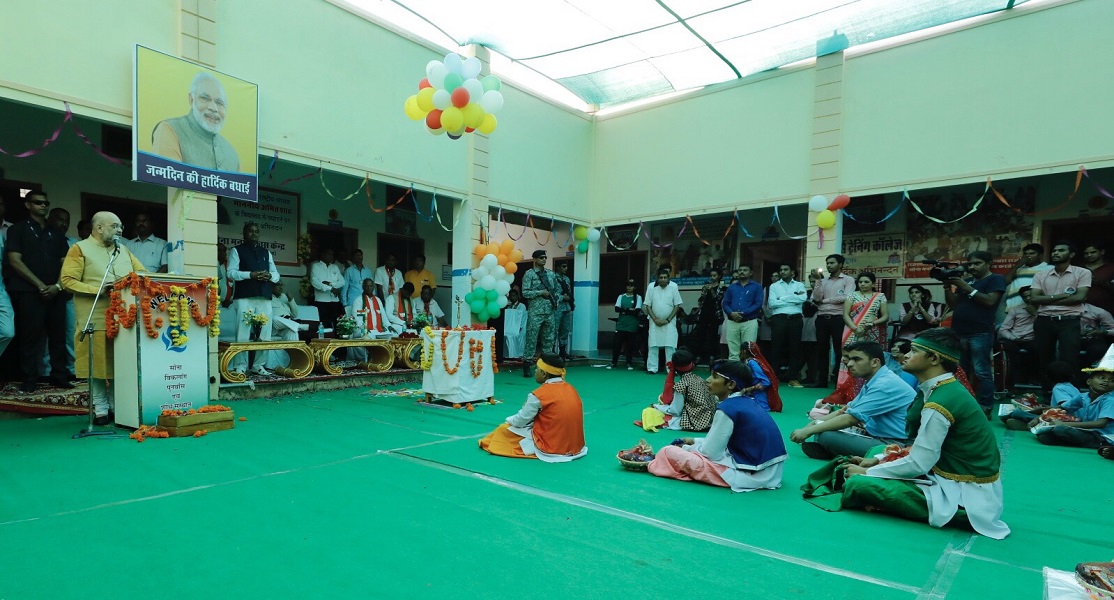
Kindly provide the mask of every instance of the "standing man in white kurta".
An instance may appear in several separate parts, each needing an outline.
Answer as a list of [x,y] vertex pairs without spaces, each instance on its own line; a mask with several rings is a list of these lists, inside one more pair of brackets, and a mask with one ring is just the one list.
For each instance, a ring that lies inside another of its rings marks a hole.
[[[243,243],[231,249],[228,255],[227,277],[234,282],[234,292],[235,318],[237,322],[237,341],[251,341],[252,326],[244,322],[244,316],[250,311],[253,315],[266,315],[267,321],[260,328],[258,341],[269,341],[271,337],[273,312],[271,301],[273,284],[279,282],[279,275],[270,250],[259,244],[260,228],[257,223],[249,222],[243,226]],[[270,375],[265,366],[267,352],[255,352],[251,372],[258,375]],[[231,370],[243,374],[247,361],[247,353],[241,352],[232,358]]]
[[648,288],[646,292],[643,308],[650,320],[647,363],[647,373],[656,374],[659,368],[659,349],[664,348],[667,357],[671,357],[676,349],[678,340],[678,331],[675,317],[683,304],[677,285],[670,280],[670,271],[667,267],[658,270],[656,283]]

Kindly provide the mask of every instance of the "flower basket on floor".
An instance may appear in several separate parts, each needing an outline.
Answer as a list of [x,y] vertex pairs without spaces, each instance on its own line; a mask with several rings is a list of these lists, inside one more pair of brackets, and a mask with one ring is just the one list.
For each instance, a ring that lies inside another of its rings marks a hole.
[[623,469],[634,471],[644,472],[648,471],[648,463],[654,459],[655,455],[651,446],[642,439],[636,446],[630,449],[621,451],[617,453],[617,457]]
[[207,405],[197,409],[183,410],[164,410],[158,418],[158,425],[160,430],[168,432],[171,437],[183,437],[192,436],[198,431],[210,432],[230,429],[234,428],[234,413],[230,408],[220,405]]

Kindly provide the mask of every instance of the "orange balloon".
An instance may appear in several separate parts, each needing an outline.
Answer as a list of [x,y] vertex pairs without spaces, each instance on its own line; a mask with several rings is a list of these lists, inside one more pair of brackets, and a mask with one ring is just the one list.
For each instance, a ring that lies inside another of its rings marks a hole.
[[487,252],[485,253],[497,255],[499,254],[500,245],[497,242],[492,242],[487,245]]
[[511,263],[515,263],[520,262],[523,258],[523,252],[517,248],[512,250],[509,257]]
[[514,242],[508,238],[501,243],[500,250],[501,254],[505,254],[509,255],[514,248]]
[[508,274],[512,274],[516,273],[518,268],[516,262],[509,262],[505,265],[505,269]]
[[500,265],[506,265],[508,261],[509,257],[505,254],[502,254],[502,253],[497,255],[498,263]]
[[483,255],[487,253],[487,246],[484,244],[479,244],[474,247],[473,254],[478,258],[482,258]]

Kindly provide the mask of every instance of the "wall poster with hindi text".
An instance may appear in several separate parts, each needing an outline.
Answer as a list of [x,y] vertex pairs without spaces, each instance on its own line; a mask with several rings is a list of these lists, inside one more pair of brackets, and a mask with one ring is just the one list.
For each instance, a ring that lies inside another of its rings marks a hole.
[[843,272],[853,277],[864,271],[871,271],[880,279],[895,279],[903,276],[906,238],[905,233],[895,232],[889,233],[843,235],[842,253],[846,260]]
[[258,86],[254,84],[185,60],[136,45],[134,60],[132,148],[132,180],[255,202],[258,194],[257,132],[258,128]]
[[243,241],[243,228],[245,223],[254,222],[260,226],[260,244],[272,251],[276,265],[298,266],[297,247],[300,219],[300,194],[267,188],[261,188],[258,193],[258,202],[251,202],[225,197],[217,197],[218,242],[230,249]]

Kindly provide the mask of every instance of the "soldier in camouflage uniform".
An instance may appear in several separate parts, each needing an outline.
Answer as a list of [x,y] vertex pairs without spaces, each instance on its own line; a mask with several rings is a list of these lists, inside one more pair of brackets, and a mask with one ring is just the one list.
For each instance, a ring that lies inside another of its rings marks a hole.
[[571,358],[567,350],[571,340],[572,314],[575,307],[572,295],[572,283],[567,274],[570,260],[560,264],[555,275],[559,283],[560,296],[554,320],[557,328],[557,344],[560,357],[567,361]]
[[559,297],[558,284],[555,274],[546,268],[547,254],[545,250],[535,250],[532,255],[535,266],[524,274],[522,282],[522,295],[528,302],[528,311],[523,358],[523,377],[531,377],[531,368],[543,352],[550,352],[553,348],[555,340],[555,329],[554,314]]

